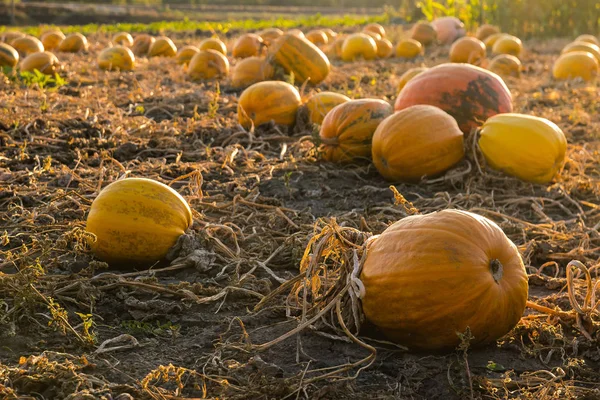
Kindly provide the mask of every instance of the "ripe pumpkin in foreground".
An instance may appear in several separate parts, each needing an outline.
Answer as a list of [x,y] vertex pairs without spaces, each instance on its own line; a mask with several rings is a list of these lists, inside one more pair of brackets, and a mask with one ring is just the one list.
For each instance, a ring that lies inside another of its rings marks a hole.
[[392,108],[387,102],[377,99],[361,99],[348,101],[337,106],[327,113],[322,123],[319,135],[321,145],[319,149],[324,160],[341,163],[350,162],[359,158],[369,158],[371,154],[372,137],[379,124],[392,113]]
[[453,117],[437,107],[426,105],[415,105],[393,114],[381,122],[374,133],[372,141],[372,156],[374,165],[384,178],[391,181],[416,182],[425,176],[429,177],[437,175],[446,171],[462,159],[464,155],[463,142],[463,134]]
[[501,76],[507,76],[520,77],[522,68],[522,64],[518,58],[514,56],[506,54],[502,54],[493,58],[488,65],[488,69],[493,72]]
[[148,57],[175,57],[177,52],[177,48],[171,39],[167,37],[163,36],[155,39],[156,40],[150,44],[148,51]]
[[454,42],[450,49],[450,61],[454,63],[467,63],[477,65],[479,65],[486,56],[486,48],[484,43],[478,39],[471,37],[463,37]]
[[244,59],[237,63],[237,64],[233,70],[231,78],[231,86],[236,89],[241,88],[245,88],[255,83],[261,82],[272,78],[274,73],[274,69],[265,59],[258,57],[250,57]]
[[66,36],[64,40],[62,40],[58,47],[58,51],[62,52],[75,53],[88,50],[89,44],[86,37],[80,33],[76,32]]
[[456,333],[464,333],[468,326],[474,338],[471,344],[476,345],[491,343],[507,333],[518,323],[525,309],[528,293],[528,279],[522,260],[516,247],[495,222],[476,214],[457,210],[444,210],[431,214],[410,216],[394,223],[368,244],[366,258],[360,278],[365,289],[362,305],[365,316],[389,338],[412,349],[440,350],[456,347],[461,341]]
[[117,70],[128,71],[134,69],[135,57],[131,50],[123,46],[113,46],[105,49],[98,54],[98,64],[101,69],[108,70]]
[[132,46],[132,50],[134,54],[139,56],[143,55],[147,55],[148,52],[151,46],[156,40],[153,36],[146,34],[141,34],[135,38]]
[[404,39],[399,42],[396,48],[396,56],[402,58],[414,58],[418,56],[423,54],[424,50],[422,45],[419,41],[412,39]]
[[19,59],[19,55],[17,51],[13,47],[9,45],[4,43],[0,43],[0,67],[7,67],[14,68],[18,63]]
[[193,56],[189,63],[187,73],[192,79],[196,80],[211,79],[226,76],[229,74],[229,63],[227,58],[220,52],[213,50],[202,50]]
[[329,60],[325,54],[316,46],[307,39],[290,34],[285,34],[275,41],[269,50],[269,54],[268,58],[272,63],[281,66],[288,73],[294,73],[295,81],[301,84],[308,80],[310,84],[315,85],[321,82],[329,75],[331,67]]
[[333,92],[320,92],[312,95],[306,103],[305,106],[308,112],[309,120],[314,124],[320,125],[329,111],[340,104],[350,101],[351,99],[344,95]]
[[300,95],[297,89],[288,83],[279,81],[268,81],[256,83],[252,85],[243,91],[238,101],[238,120],[241,126],[247,129],[272,121],[277,124],[287,126],[292,126],[295,122],[298,109],[302,103]]
[[60,31],[51,31],[43,34],[41,38],[42,43],[46,51],[51,51],[57,48],[61,42],[65,39],[65,35]]
[[401,76],[398,83],[398,90],[401,91],[412,78],[425,71],[429,68],[426,67],[416,67],[408,70],[403,74]]
[[427,22],[417,22],[413,27],[411,31],[411,38],[420,42],[423,46],[427,46],[433,44],[437,39],[437,32],[432,24]]
[[586,81],[590,81],[596,78],[600,68],[598,60],[589,52],[576,51],[563,54],[555,61],[553,68],[553,78],[561,80],[568,79],[581,78]]
[[114,182],[104,188],[92,203],[86,224],[86,230],[96,236],[96,241],[90,245],[96,257],[110,263],[127,263],[148,266],[164,258],[179,238],[192,225],[192,213],[186,201],[173,189],[157,181],[143,178],[129,178]]
[[366,60],[374,60],[377,56],[377,46],[375,40],[365,33],[356,33],[348,36],[343,43],[341,57],[343,61],[353,61],[359,58]]
[[488,164],[493,168],[526,181],[543,184],[550,182],[564,164],[566,151],[567,141],[563,132],[557,125],[546,119],[528,115],[508,113],[497,115],[487,120],[480,131],[479,146]]
[[21,61],[20,68],[21,71],[25,71],[32,72],[35,70],[37,70],[44,74],[49,75],[53,75],[58,72],[60,65],[58,58],[54,54],[50,52],[38,52],[30,55]]

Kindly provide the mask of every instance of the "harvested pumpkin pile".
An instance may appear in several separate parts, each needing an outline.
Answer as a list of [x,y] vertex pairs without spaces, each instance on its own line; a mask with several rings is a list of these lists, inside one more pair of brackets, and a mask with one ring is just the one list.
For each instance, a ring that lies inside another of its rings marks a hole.
[[600,160],[597,37],[523,41],[488,24],[469,34],[453,18],[404,26],[367,25],[349,29],[268,30],[211,38],[186,33],[94,35],[49,31],[37,39],[18,32],[1,33],[0,118],[0,398],[91,399],[434,399],[600,399]]

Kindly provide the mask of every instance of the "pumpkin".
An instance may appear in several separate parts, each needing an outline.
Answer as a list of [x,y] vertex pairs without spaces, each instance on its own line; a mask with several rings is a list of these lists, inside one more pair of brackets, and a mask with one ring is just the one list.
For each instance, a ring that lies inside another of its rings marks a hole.
[[584,34],[579,36],[575,39],[575,42],[584,41],[582,42],[587,42],[593,44],[597,46],[600,46],[600,40],[598,40],[598,38],[592,35],[588,34]]
[[296,29],[291,29],[286,32],[288,34],[296,36],[301,38],[305,38],[305,36],[303,32],[299,29],[295,28]]
[[432,24],[436,31],[436,35],[439,42],[443,44],[451,44],[459,38],[465,36],[466,32],[463,23],[456,17],[447,16],[435,19]]
[[327,55],[331,58],[341,58],[342,54],[342,50],[344,41],[345,41],[346,37],[342,35],[338,35],[334,41],[329,46],[327,51]]
[[406,85],[410,80],[419,74],[427,70],[429,68],[423,67],[416,67],[408,70],[403,74],[401,76],[398,83],[398,91],[401,91]]
[[560,80],[577,78],[578,77],[586,81],[591,81],[597,77],[599,69],[599,64],[595,57],[590,52],[576,51],[563,54],[555,61],[553,68],[553,77]]
[[0,67],[7,67],[14,68],[18,63],[19,59],[19,55],[17,51],[11,46],[5,43],[0,43]]
[[552,122],[546,119],[528,115],[508,113],[494,116],[485,122],[480,131],[479,146],[488,164],[493,168],[526,181],[543,184],[550,182],[564,164],[566,151],[567,141],[564,134],[560,128]]
[[49,75],[54,75],[58,70],[60,66],[59,60],[53,53],[49,52],[40,52],[31,54],[22,60],[19,67],[21,71],[25,71],[32,72],[35,70],[37,70],[44,74]]
[[372,137],[378,125],[393,112],[392,107],[387,102],[377,99],[359,99],[345,102],[331,109],[326,115],[320,128],[319,137],[321,143],[319,150],[324,160],[340,163],[347,163],[359,158],[367,158],[371,156],[371,147]]
[[240,61],[233,70],[231,78],[231,86],[236,89],[247,87],[255,83],[271,79],[274,74],[274,69],[266,60],[258,57],[249,57]]
[[426,176],[434,176],[444,172],[461,160],[464,156],[463,141],[463,135],[454,118],[439,108],[428,105],[415,105],[393,114],[381,122],[374,133],[372,141],[372,157],[374,165],[384,178],[391,181],[400,181],[415,182]]
[[189,45],[183,47],[179,49],[175,57],[176,59],[177,64],[184,65],[188,65],[191,60],[200,50],[200,49],[194,46]]
[[277,28],[271,28],[263,31],[259,33],[265,45],[269,46],[276,40],[284,34],[285,33],[281,30]]
[[189,62],[187,73],[193,80],[199,80],[219,78],[228,75],[229,71],[229,61],[223,54],[215,50],[201,50],[193,56]]
[[326,45],[328,43],[329,39],[327,35],[321,30],[312,30],[306,34],[306,39],[317,46],[317,47],[321,47]]
[[11,46],[18,52],[21,57],[25,57],[30,54],[44,51],[44,47],[41,41],[35,37],[31,36],[24,36],[16,39],[11,42]]
[[378,34],[381,38],[385,38],[386,34],[386,32],[384,28],[379,24],[375,23],[371,23],[366,25],[363,29],[364,32],[372,32]]
[[395,109],[400,110],[418,104],[427,104],[436,106],[447,112],[456,119],[462,131],[467,135],[484,121],[495,114],[512,112],[511,94],[504,82],[498,75],[481,68],[467,64],[441,64],[425,71],[411,79],[408,83],[400,92],[396,100]]
[[423,54],[424,50],[422,45],[419,41],[412,39],[404,39],[399,42],[396,48],[396,56],[400,58],[414,58],[418,56]]
[[381,40],[376,40],[377,52],[377,57],[380,58],[387,58],[391,56],[394,52],[394,49],[392,43],[387,39],[379,39]]
[[134,41],[132,35],[127,32],[122,32],[115,34],[112,39],[112,42],[118,45],[129,47],[132,46]]
[[165,36],[157,37],[150,45],[147,53],[148,57],[175,57],[177,53],[177,48],[171,39]]
[[437,39],[437,32],[434,27],[431,23],[423,22],[417,22],[413,27],[411,31],[411,38],[419,42],[424,46],[432,45]]
[[495,34],[500,34],[500,30],[497,26],[486,24],[484,24],[479,27],[476,32],[475,37],[480,40],[483,41],[489,37]]
[[478,39],[471,37],[464,37],[457,40],[450,48],[450,61],[454,63],[468,63],[476,65],[479,65],[486,55],[486,48],[484,43]]
[[305,106],[308,112],[309,120],[314,124],[320,125],[329,111],[340,104],[350,101],[350,98],[342,94],[331,92],[320,92],[311,96],[305,104]]
[[519,56],[522,51],[522,44],[521,40],[517,37],[510,35],[503,35],[494,42],[492,49],[492,54],[508,54],[516,56]]
[[327,36],[329,40],[328,43],[333,41],[337,36],[338,35],[336,32],[329,28],[324,28],[326,29],[322,29],[322,30]]
[[225,44],[220,39],[216,38],[206,38],[208,39],[205,39],[199,44],[198,49],[201,50],[208,50],[210,49],[215,50],[221,53],[226,56],[227,54],[227,49]]
[[238,100],[238,120],[241,126],[247,129],[272,121],[277,124],[287,126],[292,126],[295,122],[298,109],[302,103],[300,95],[297,89],[288,83],[279,81],[266,81],[254,84],[244,90]]
[[24,37],[26,36],[24,33],[15,31],[8,31],[0,33],[0,41],[9,44],[14,40],[18,38]]
[[369,31],[363,31],[364,34],[366,34],[371,37],[375,40],[381,40],[383,37],[379,34],[375,32]]
[[135,56],[129,48],[122,46],[113,46],[105,49],[98,54],[98,64],[101,69],[108,70],[118,69],[125,71],[131,70],[134,68],[135,60]]
[[62,52],[75,53],[83,51],[87,51],[89,46],[87,39],[85,36],[77,32],[75,32],[65,37],[61,42],[58,47],[58,51]]
[[488,66],[489,70],[501,76],[507,76],[520,77],[521,72],[522,68],[522,64],[518,58],[514,56],[505,54],[501,54],[493,58],[490,62]]
[[259,36],[255,34],[245,34],[240,36],[234,44],[232,51],[232,56],[236,58],[245,58],[254,56],[258,56],[261,52],[263,45],[263,39]]
[[285,34],[274,43],[269,50],[268,58],[271,62],[280,66],[288,73],[293,73],[296,81],[302,83],[308,80],[310,84],[316,85],[321,82],[328,76],[331,66],[328,58],[321,50],[308,40],[291,34]]
[[394,223],[368,244],[366,257],[360,277],[364,287],[362,306],[366,319],[375,325],[390,339],[411,349],[438,350],[455,348],[461,341],[457,333],[464,333],[468,327],[473,337],[471,346],[492,343],[510,331],[519,321],[525,309],[528,295],[528,278],[517,247],[510,241],[496,223],[477,214],[458,210],[444,210],[435,213],[409,216]]
[[588,42],[574,42],[567,45],[561,52],[561,54],[577,51],[583,51],[591,53],[595,57],[598,62],[600,62],[600,47],[595,45]]
[[65,38],[65,35],[60,31],[50,31],[42,35],[41,40],[45,50],[50,51],[55,50]]
[[192,213],[186,201],[173,189],[157,181],[141,178],[127,178],[112,183],[105,187],[92,203],[86,222],[86,230],[95,235],[96,240],[91,243],[92,250],[96,257],[110,263],[149,266],[165,258],[169,250],[174,246],[178,239],[192,225]]
[[496,42],[502,37],[508,35],[505,33],[496,33],[498,34],[493,34],[489,36],[484,40],[483,41],[486,46],[487,49],[492,49]]
[[150,48],[156,39],[152,36],[147,34],[141,34],[135,38],[132,46],[132,50],[135,55],[147,55]]
[[353,61],[358,58],[362,58],[365,60],[374,60],[377,56],[377,45],[373,38],[366,34],[362,33],[356,33],[348,36],[344,41],[342,48],[342,55],[341,57],[343,61]]

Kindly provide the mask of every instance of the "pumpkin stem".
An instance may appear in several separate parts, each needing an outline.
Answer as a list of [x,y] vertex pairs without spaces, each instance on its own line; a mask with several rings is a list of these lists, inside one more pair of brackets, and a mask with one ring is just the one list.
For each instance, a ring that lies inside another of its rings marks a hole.
[[503,275],[503,266],[499,260],[498,259],[494,259],[490,261],[490,270],[494,279],[497,284],[499,284],[499,281],[502,279]]

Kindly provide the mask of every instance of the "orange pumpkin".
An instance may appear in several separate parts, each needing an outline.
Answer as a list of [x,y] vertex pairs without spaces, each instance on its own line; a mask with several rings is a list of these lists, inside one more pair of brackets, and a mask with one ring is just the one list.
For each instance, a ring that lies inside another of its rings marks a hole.
[[51,51],[57,48],[61,42],[65,39],[65,35],[60,31],[50,31],[42,35],[41,40],[45,50]]
[[18,38],[24,37],[26,36],[24,33],[15,31],[8,31],[0,33],[0,41],[9,44],[14,40]]
[[383,37],[379,34],[375,32],[369,31],[363,31],[363,33],[364,33],[371,37],[375,40],[381,40]]
[[205,39],[199,44],[198,49],[201,50],[214,50],[219,52],[226,56],[227,54],[227,49],[225,44],[220,39],[216,38],[208,38],[206,39]]
[[328,43],[333,41],[338,35],[336,32],[329,28],[324,28],[322,31],[326,34],[329,40]]
[[500,29],[493,25],[486,24],[482,25],[477,29],[475,37],[480,40],[483,41],[489,37],[495,34],[499,34],[500,33]]
[[80,33],[76,32],[66,36],[64,40],[62,40],[58,47],[58,51],[63,52],[71,53],[75,53],[88,50],[89,45],[86,37]]
[[436,31],[436,35],[439,42],[443,44],[449,44],[464,36],[465,36],[466,32],[463,23],[456,17],[447,16],[435,19],[432,24]]
[[98,56],[98,64],[101,69],[110,70],[118,69],[124,71],[133,70],[135,63],[135,59],[134,55],[129,48],[122,46],[114,46],[104,49]]
[[328,36],[321,30],[312,30],[306,34],[306,39],[318,47],[326,46],[329,40]]
[[175,56],[177,64],[184,65],[188,65],[191,60],[200,50],[200,49],[194,46],[189,45],[183,47],[178,50],[176,56]]
[[471,37],[464,37],[457,40],[450,48],[450,61],[456,63],[468,63],[476,65],[479,65],[486,55],[486,48],[484,43],[478,39]]
[[400,77],[398,85],[398,91],[401,91],[412,78],[425,71],[429,68],[425,67],[416,67],[408,70]]
[[579,41],[581,42],[574,42],[569,44],[562,49],[561,54],[578,51],[583,51],[591,53],[597,60],[600,64],[600,47],[591,43],[587,42]]
[[334,41],[329,46],[327,51],[327,55],[331,58],[336,58],[341,59],[342,55],[342,50],[343,46],[346,36],[344,35],[338,35]]
[[326,115],[320,128],[319,137],[321,143],[319,150],[324,160],[341,163],[350,162],[359,158],[367,158],[371,156],[371,145],[372,137],[379,124],[393,112],[392,108],[386,101],[375,99],[359,99],[345,102],[331,109]]
[[437,32],[434,27],[431,23],[423,22],[417,22],[413,27],[411,31],[411,38],[415,40],[420,42],[423,46],[427,46],[432,44],[437,41]]
[[518,58],[514,56],[505,54],[501,54],[492,59],[489,64],[488,67],[489,70],[501,76],[507,76],[520,77],[521,72],[522,68],[522,64]]
[[134,41],[132,35],[127,32],[121,32],[114,35],[112,41],[114,44],[124,46],[128,47],[132,46]]
[[576,51],[563,54],[555,61],[553,68],[553,75],[555,79],[563,80],[566,79],[580,78],[586,81],[594,80],[598,74],[599,68],[598,60],[589,52]]
[[316,85],[324,80],[328,75],[330,71],[330,63],[328,58],[321,50],[308,40],[291,34],[285,34],[274,43],[269,50],[269,55],[268,57],[271,62],[280,66],[288,73],[293,73],[296,81],[302,83],[308,80],[310,84]]
[[305,36],[303,32],[299,29],[295,28],[296,29],[291,29],[286,32],[288,34],[296,36],[301,38],[305,38]]
[[419,41],[412,39],[404,39],[399,42],[396,48],[396,56],[400,58],[406,58],[411,59],[423,54],[424,50],[422,45]]
[[368,32],[372,32],[378,34],[381,38],[385,38],[386,34],[386,32],[384,28],[379,24],[375,23],[371,23],[366,25],[363,29],[363,31]]
[[308,112],[309,120],[314,124],[320,125],[329,111],[340,104],[350,101],[350,98],[341,94],[332,92],[321,92],[313,95],[309,98],[305,105]]
[[394,49],[392,43],[387,39],[379,39],[381,40],[376,40],[377,52],[377,57],[380,58],[387,58],[391,56],[394,52]]
[[162,36],[155,39],[150,46],[148,50],[148,57],[175,57],[177,53],[177,48],[171,39],[165,36]]
[[135,37],[132,47],[134,54],[139,56],[143,55],[147,55],[150,48],[156,39],[152,36],[147,34],[142,34]]
[[492,48],[492,54],[508,54],[516,56],[519,56],[522,51],[522,44],[521,40],[517,37],[510,35],[504,35],[496,40]]
[[257,57],[249,57],[240,61],[233,70],[231,78],[231,87],[238,89],[247,87],[255,83],[271,79],[273,77],[274,71],[273,67],[264,59]]
[[456,119],[462,131],[467,135],[494,114],[512,112],[511,94],[504,82],[498,75],[481,68],[467,64],[441,64],[417,75],[400,91],[395,104],[395,110],[401,110],[417,104],[427,104],[436,106],[447,112]]
[[259,33],[259,37],[260,35],[263,40],[263,43],[267,46],[269,46],[276,40],[284,34],[285,33],[281,30],[277,28],[271,28],[263,31]]
[[0,67],[7,67],[14,68],[18,63],[19,59],[19,55],[17,51],[13,47],[9,45],[4,43],[0,43]]
[[391,181],[415,182],[426,176],[431,177],[444,172],[461,160],[464,155],[463,142],[463,134],[453,117],[437,107],[426,105],[415,105],[393,114],[381,122],[374,133],[372,141],[372,156],[374,165],[384,178]]
[[245,34],[240,36],[234,44],[232,51],[232,56],[235,58],[245,58],[260,55],[263,45],[264,45],[262,37],[255,34]]
[[342,61],[353,61],[359,58],[366,60],[374,60],[377,56],[377,45],[373,38],[366,34],[362,33],[356,33],[348,36],[344,41],[342,48]]
[[44,74],[49,75],[53,75],[59,71],[60,65],[58,58],[54,54],[50,52],[39,52],[31,54],[21,61],[20,66],[19,65],[21,71],[25,71],[32,72],[35,70],[37,70]]
[[600,46],[600,41],[596,36],[588,34],[584,34],[579,36],[575,39],[575,42],[584,41],[582,42],[587,42],[593,44],[597,46]]
[[201,50],[192,57],[188,66],[187,73],[192,79],[197,80],[212,79],[227,76],[229,72],[229,63],[227,58],[220,52],[213,50]]
[[288,83],[279,81],[266,81],[254,84],[244,90],[239,98],[238,105],[238,121],[242,127],[249,129],[253,126],[258,126],[271,121],[279,125],[290,126],[294,125],[298,109],[302,103],[300,95],[297,89]]
[[35,37],[31,36],[24,36],[16,39],[11,42],[11,46],[18,52],[21,57],[25,57],[30,54],[44,51],[44,47],[41,41]]
[[443,210],[433,214],[409,216],[393,224],[368,244],[366,258],[360,277],[365,289],[362,305],[365,316],[389,338],[412,349],[438,350],[455,348],[461,341],[457,333],[465,332],[468,326],[474,338],[469,344],[476,345],[492,343],[510,331],[519,321],[524,312],[528,295],[528,279],[519,251],[494,222],[477,214],[456,210]]

